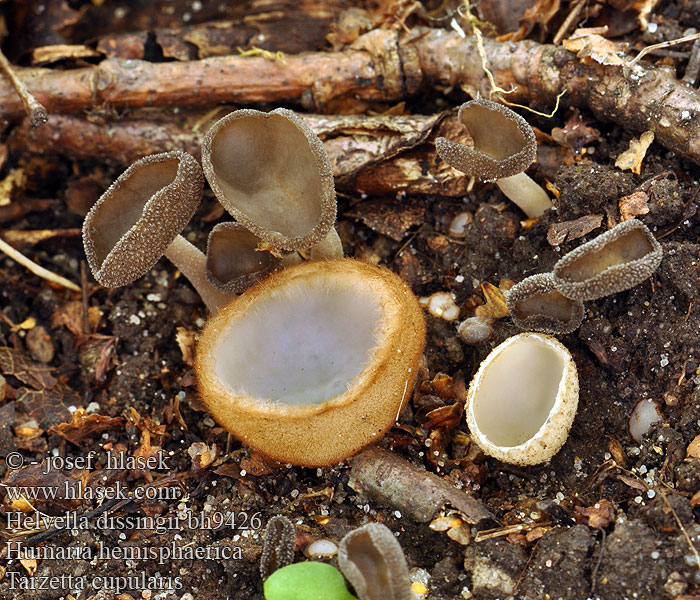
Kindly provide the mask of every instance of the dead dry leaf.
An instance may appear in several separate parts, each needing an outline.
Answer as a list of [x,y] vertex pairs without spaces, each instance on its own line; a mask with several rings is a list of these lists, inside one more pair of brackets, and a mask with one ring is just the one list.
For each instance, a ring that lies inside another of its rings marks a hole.
[[585,235],[599,227],[602,223],[602,215],[587,215],[578,219],[559,223],[553,223],[549,228],[547,234],[547,241],[553,246],[558,246],[567,241],[572,241]]
[[194,361],[194,355],[196,339],[196,333],[181,326],[176,327],[176,341],[182,353],[183,362],[188,366],[192,366]]
[[505,297],[503,292],[499,288],[488,282],[483,282],[480,287],[486,301],[484,305],[478,306],[474,311],[476,316],[488,317],[498,319],[508,316],[509,312],[506,306]]
[[691,441],[687,448],[686,453],[686,458],[693,458],[697,459],[700,458],[700,434]]
[[569,148],[577,153],[586,145],[599,140],[600,136],[599,130],[588,126],[583,120],[578,110],[574,110],[573,114],[569,118],[562,128],[553,128],[551,134],[553,139],[561,145]]
[[26,355],[10,347],[0,347],[0,370],[4,376],[10,375],[16,378],[22,382],[38,390],[51,387],[55,385],[57,381],[51,374],[49,367],[34,362]]
[[262,476],[277,472],[285,468],[284,464],[269,458],[258,452],[251,450],[249,455],[241,457],[240,465],[240,469],[249,475],[256,476]]
[[70,332],[77,336],[86,333],[84,330],[83,307],[80,301],[75,300],[64,303],[53,312],[51,316],[51,327],[56,328],[62,325],[66,327]]
[[404,238],[410,228],[423,224],[425,217],[425,205],[417,201],[405,200],[399,203],[380,201],[368,201],[357,205],[357,207],[344,213],[348,216],[361,219],[365,224],[373,230],[389,237],[398,242]]
[[75,59],[94,58],[101,57],[103,54],[85,45],[71,45],[60,44],[56,45],[43,46],[35,48],[31,51],[31,55],[30,61],[32,65],[44,65],[55,62],[68,59]]
[[700,505],[700,490],[699,490],[691,497],[690,502],[690,506],[691,508],[695,508],[699,503]]
[[9,509],[27,512],[37,509],[52,515],[67,510],[75,509],[84,502],[80,488],[84,489],[89,474],[87,470],[80,471],[74,470],[69,473],[57,468],[48,468],[47,462],[31,464],[19,469],[8,471],[0,488],[0,494],[4,494],[7,487],[22,488],[26,490],[32,489],[31,498],[22,498],[14,500],[5,495],[4,506]]
[[26,179],[23,168],[14,170],[3,179],[0,183],[0,206],[6,206],[12,201],[12,197],[16,189],[23,189],[26,183]]
[[20,562],[27,572],[30,577],[34,575],[37,569],[38,564],[36,559],[24,558],[20,558]]
[[76,392],[60,381],[52,387],[35,390],[22,387],[17,390],[16,409],[34,419],[45,429],[66,422],[70,422],[72,416],[68,406],[80,404],[80,398]]
[[2,238],[8,243],[16,249],[21,250],[29,246],[32,246],[43,241],[56,238],[76,237],[81,235],[81,229],[77,228],[71,228],[69,229],[51,229],[29,230],[6,230],[2,232]]
[[649,200],[649,196],[644,192],[639,191],[619,199],[618,204],[621,217],[621,221],[624,221],[632,219],[639,215],[643,215],[649,213],[649,207],[646,205]]
[[615,519],[615,509],[611,502],[605,499],[602,499],[594,505],[590,507],[581,507],[577,506],[575,509],[580,521],[585,523],[591,527],[596,528],[605,528]]
[[451,429],[455,427],[461,422],[461,418],[463,406],[460,402],[451,405],[440,407],[430,411],[426,415],[426,421],[421,425],[423,429],[428,430],[439,427]]
[[642,161],[645,158],[646,152],[654,139],[654,135],[653,131],[647,131],[642,133],[639,139],[633,137],[630,143],[629,149],[619,155],[615,163],[616,167],[622,170],[630,170],[636,174],[640,174]]
[[112,336],[100,334],[92,334],[88,335],[77,335],[75,341],[78,352],[78,357],[81,365],[86,373],[92,375],[95,384],[99,385],[104,382],[107,374],[113,366],[118,338]]
[[203,442],[195,442],[188,448],[188,453],[192,460],[193,466],[196,471],[207,468],[209,466],[216,460],[218,452],[216,445],[209,446]]
[[625,52],[629,45],[628,43],[620,43],[609,40],[601,35],[607,32],[607,26],[603,27],[581,28],[575,30],[571,37],[562,42],[563,46],[568,50],[577,53],[577,57],[582,59],[582,63],[591,60],[604,65],[621,65],[626,61]]
[[55,433],[78,447],[82,442],[92,438],[105,431],[112,430],[117,430],[124,426],[124,419],[120,417],[109,417],[105,415],[93,414],[88,415],[84,408],[78,408],[73,414],[72,418],[70,423],[64,423],[54,426],[49,429],[49,433]]
[[463,523],[458,527],[453,527],[447,530],[447,536],[454,541],[463,546],[469,545],[470,541],[470,528],[467,524]]

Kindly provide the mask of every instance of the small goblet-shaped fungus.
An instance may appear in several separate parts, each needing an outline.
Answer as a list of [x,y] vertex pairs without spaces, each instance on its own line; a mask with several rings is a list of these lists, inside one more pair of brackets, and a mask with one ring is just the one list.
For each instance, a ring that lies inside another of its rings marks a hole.
[[436,140],[437,155],[454,168],[483,181],[494,181],[505,195],[522,209],[529,218],[538,217],[553,206],[545,191],[524,172],[536,158],[537,147],[533,131],[525,119],[510,109],[493,101],[482,98],[464,103],[459,109],[458,119],[466,128],[474,143],[473,148],[441,137]]
[[467,398],[466,418],[473,439],[485,453],[502,461],[522,465],[532,465],[549,460],[564,444],[575,415],[578,402],[578,381],[575,363],[567,349],[554,337],[536,333],[523,333],[507,339],[493,350],[481,364],[470,385]]
[[201,336],[195,365],[202,397],[212,415],[228,430],[249,445],[279,461],[310,466],[335,464],[376,440],[393,424],[410,393],[425,340],[425,325],[421,309],[407,285],[393,272],[351,259],[302,263],[275,273],[242,294],[209,320]]
[[552,275],[548,273],[534,275],[526,278],[512,287],[509,291],[506,298],[506,304],[515,325],[521,329],[559,335],[570,333],[579,327],[583,319],[584,313],[584,307],[583,302],[565,297],[556,289]]
[[218,291],[205,280],[205,255],[179,234],[193,216],[201,199],[204,179],[200,166],[191,155],[180,151],[145,156],[131,165],[108,189],[93,206],[85,217],[83,228],[83,242],[88,263],[96,280],[107,288],[126,285],[145,274],[163,255],[167,256],[192,283],[212,313],[231,299],[230,295]]
[[280,108],[267,113],[249,109],[242,109],[229,114],[215,123],[204,138],[202,145],[202,162],[206,177],[219,202],[239,222],[263,240],[281,249],[295,251],[310,249],[313,258],[342,258],[342,245],[333,227],[336,216],[336,200],[333,176],[329,158],[321,141],[302,119],[290,110]]
[[570,252],[561,258],[553,267],[553,276],[556,287],[564,296],[585,301],[599,298],[634,287],[650,276],[658,268],[663,256],[662,248],[648,228],[640,221],[632,219],[623,222]]
[[379,523],[369,523],[348,533],[341,541],[338,554],[339,568],[351,584],[361,600],[413,600],[410,578],[406,561],[402,548],[389,528]]
[[275,271],[282,267],[283,261],[269,252],[258,250],[261,240],[242,225],[234,222],[226,222],[217,224],[211,231],[208,238],[206,258],[206,273],[208,282],[221,291],[232,294],[237,294],[241,293],[263,277],[270,273]]
[[290,519],[283,515],[276,515],[269,520],[265,530],[264,539],[259,568],[262,579],[265,580],[273,573],[286,566],[292,564],[294,558],[295,544],[295,529]]

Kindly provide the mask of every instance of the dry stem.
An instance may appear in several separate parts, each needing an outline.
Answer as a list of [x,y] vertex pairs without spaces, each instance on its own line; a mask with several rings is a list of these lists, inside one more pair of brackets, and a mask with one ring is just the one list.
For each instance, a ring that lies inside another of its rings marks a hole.
[[2,51],[0,49],[0,68],[7,76],[20,99],[33,127],[38,127],[47,121],[48,118],[46,110],[34,97],[29,91],[24,83],[17,77],[12,66]]
[[34,262],[16,250],[6,242],[0,238],[0,251],[4,253],[36,275],[47,280],[77,292],[81,291],[80,287],[60,275],[57,275]]

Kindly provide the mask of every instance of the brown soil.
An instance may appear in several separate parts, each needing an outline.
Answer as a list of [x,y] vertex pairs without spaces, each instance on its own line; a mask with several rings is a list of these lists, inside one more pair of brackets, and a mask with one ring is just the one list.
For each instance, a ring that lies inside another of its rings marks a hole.
[[[583,112],[582,120],[602,133],[570,166],[539,163],[530,171],[537,180],[546,175],[560,193],[558,208],[525,227],[523,215],[492,185],[479,185],[466,197],[369,198],[398,212],[423,210],[423,219],[397,242],[356,216],[364,209],[361,199],[340,198],[338,227],[347,255],[380,263],[401,274],[419,297],[439,291],[453,291],[464,318],[472,315],[482,282],[518,281],[533,273],[549,271],[560,256],[605,230],[607,219],[619,220],[619,199],[642,189],[648,196],[648,213],[637,216],[661,239],[665,258],[652,278],[630,290],[587,303],[583,326],[561,339],[573,355],[580,376],[580,406],[567,443],[548,464],[515,468],[484,456],[466,440],[463,419],[439,430],[422,430],[426,410],[464,401],[459,391],[440,392],[434,377],[443,372],[454,382],[467,382],[490,349],[518,331],[507,316],[494,322],[492,339],[476,348],[462,343],[453,324],[426,313],[428,332],[424,372],[401,420],[379,444],[474,493],[497,518],[473,527],[468,546],[395,513],[396,508],[370,502],[348,486],[349,463],[314,470],[271,463],[227,435],[200,407],[191,366],[176,339],[178,332],[198,332],[206,321],[206,311],[186,280],[165,260],[131,286],[109,291],[90,283],[89,306],[102,314],[93,336],[80,335],[59,319],[79,297],[34,276],[9,259],[0,257],[4,321],[0,321],[0,345],[28,357],[27,371],[40,370],[45,351],[56,386],[32,386],[17,368],[0,363],[10,392],[0,394],[0,457],[19,450],[27,463],[55,455],[74,457],[97,451],[93,475],[106,465],[106,450],[123,448],[129,456],[147,455],[160,446],[167,457],[167,470],[126,470],[109,474],[129,488],[180,473],[178,499],[125,503],[115,516],[174,515],[188,507],[195,514],[231,513],[238,516],[238,527],[155,531],[93,525],[52,534],[47,545],[82,548],[115,547],[229,547],[241,554],[228,561],[176,559],[162,564],[111,559],[39,561],[36,576],[119,577],[140,575],[179,578],[171,590],[154,588],[151,598],[256,600],[263,597],[258,567],[265,523],[272,515],[285,514],[296,524],[299,546],[321,536],[335,539],[368,520],[380,520],[397,533],[409,565],[428,571],[430,600],[473,598],[648,600],[700,597],[698,492],[700,488],[700,463],[685,452],[700,431],[700,219],[696,194],[700,170],[652,143],[638,176],[614,168],[615,158],[628,147],[632,135]],[[79,228],[82,220],[65,205],[67,183],[100,169],[103,184],[119,174],[118,169],[88,163],[76,165],[58,156],[35,169],[40,188],[31,191],[36,197],[61,199],[52,207],[5,223],[12,230]],[[26,255],[77,282],[84,252],[78,236],[24,248]],[[64,408],[123,420],[101,431],[85,429],[75,445],[49,428],[66,421]],[[549,225],[594,214],[603,215],[603,225],[583,237],[554,248],[547,240]],[[642,398],[658,400],[663,417],[638,444],[628,433],[629,414]],[[95,589],[15,590],[0,567],[0,599],[47,600],[61,597],[90,598]],[[212,224],[200,220],[214,206],[210,192],[186,233],[202,248]],[[462,240],[448,236],[450,218],[467,209],[475,216]],[[202,468],[192,456],[201,443],[218,448],[219,460]],[[550,120],[534,118],[533,124],[548,132],[572,116],[566,109]],[[523,527],[475,543],[477,531],[519,525]],[[698,5],[683,2],[682,23],[697,25]],[[66,506],[44,501],[40,510],[51,515],[65,514]],[[70,508],[80,514],[98,508],[99,502],[86,500]],[[25,575],[31,566],[4,560],[4,569]],[[138,599],[145,588],[138,583],[123,591]],[[0,461],[0,475],[8,483],[11,471]],[[102,591],[95,598],[116,599],[115,591]],[[258,528],[240,528],[255,515]],[[22,484],[51,484],[39,476]],[[15,167],[30,157],[11,156]],[[31,328],[12,327],[34,318]],[[81,472],[65,472],[74,482]],[[45,336],[29,334],[42,326]],[[8,538],[0,523],[0,541]],[[6,497],[3,512],[12,512]]]

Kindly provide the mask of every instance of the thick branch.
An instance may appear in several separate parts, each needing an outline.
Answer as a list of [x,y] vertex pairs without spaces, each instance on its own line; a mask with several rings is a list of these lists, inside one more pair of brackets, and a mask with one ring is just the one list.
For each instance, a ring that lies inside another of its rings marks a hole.
[[[670,68],[648,66],[643,60],[634,70],[592,62],[583,63],[572,53],[560,47],[532,42],[500,43],[490,39],[484,39],[487,61],[499,86],[507,89],[511,83],[518,89],[507,97],[510,102],[552,107],[558,94],[566,88],[567,92],[562,103],[590,109],[600,120],[615,122],[637,134],[651,129],[655,135],[655,141],[700,165],[700,92],[681,83]],[[479,59],[475,39],[462,39],[457,34],[435,30],[416,42],[423,75],[434,84],[449,87],[463,87],[472,95],[488,96],[490,89]]]
[[[296,102],[308,109],[318,109],[337,97],[356,97],[368,100],[395,100],[416,93],[420,81],[415,54],[408,48],[399,48],[397,33],[377,30],[364,35],[349,49],[342,52],[307,53],[287,56],[284,61],[258,57],[215,57],[197,61],[152,63],[139,60],[107,59],[93,67],[66,71],[32,70],[25,73],[27,85],[49,112],[69,113],[104,107],[185,106],[225,103],[243,104]],[[9,84],[0,83],[0,117],[8,119],[21,115],[21,105]]]
[[[151,63],[140,61],[106,60],[92,68],[69,71],[44,71],[26,77],[30,88],[50,112],[76,112],[108,105],[123,107],[208,104],[217,103],[298,103],[308,110],[318,110],[337,97],[352,97],[367,100],[396,101],[414,94],[423,80],[437,87],[460,87],[485,94],[489,91],[474,39],[441,30],[416,30],[400,43],[394,32],[375,29],[343,52],[309,53],[286,57],[286,64],[262,58],[220,57],[191,62]],[[528,41],[505,43],[484,39],[486,57],[500,87],[518,86],[509,99],[517,102],[551,106],[563,88],[569,89],[563,102],[591,109],[599,119],[614,121],[636,133],[653,130],[657,142],[700,165],[700,93],[681,84],[668,69],[642,65],[627,74],[622,67],[581,62],[574,54],[561,48]],[[0,116],[13,119],[21,114],[21,106],[9,84],[0,81]]]
[[[323,141],[330,158],[338,189],[353,194],[365,192],[370,195],[393,194],[402,191],[412,194],[434,194],[446,196],[461,196],[466,193],[467,181],[464,175],[436,158],[433,139],[442,135],[456,140],[465,134],[453,115],[445,119],[445,113],[433,116],[361,116],[303,115],[312,129]],[[223,109],[205,120],[202,115],[162,112],[159,119],[128,118],[100,124],[76,116],[55,116],[42,129],[31,129],[26,121],[14,131],[8,143],[11,148],[40,154],[57,152],[74,160],[97,160],[125,167],[145,155],[178,149],[186,151],[199,158],[201,140],[212,121],[228,112]]]

